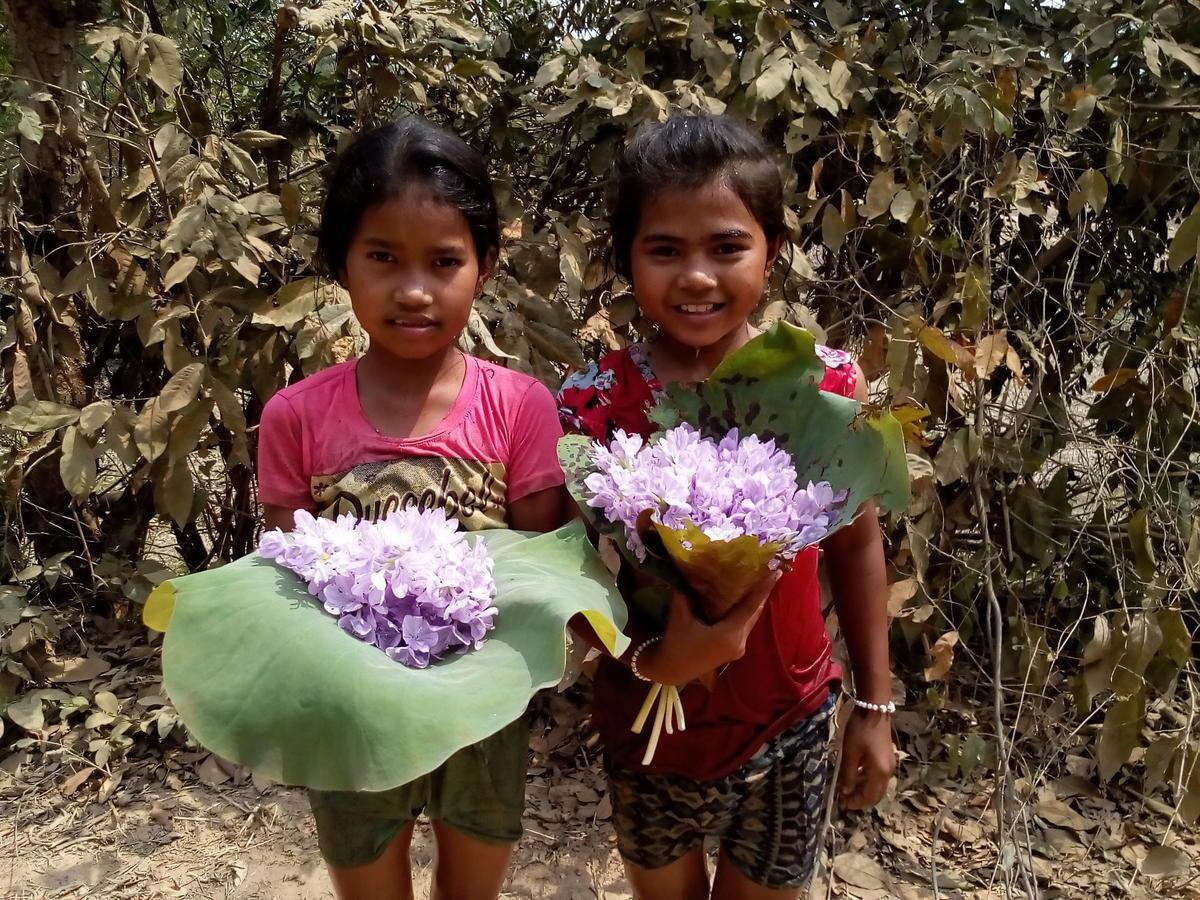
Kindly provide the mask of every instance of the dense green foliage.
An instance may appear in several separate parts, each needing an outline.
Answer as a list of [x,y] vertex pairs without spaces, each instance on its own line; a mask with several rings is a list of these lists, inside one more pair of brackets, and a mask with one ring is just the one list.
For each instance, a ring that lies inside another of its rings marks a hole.
[[[417,111],[454,127],[489,155],[499,181],[507,242],[500,272],[479,304],[466,341],[474,351],[556,382],[565,368],[638,332],[636,306],[603,260],[603,175],[629,129],[678,109],[729,112],[753,121],[782,152],[795,248],[760,312],[764,322],[786,317],[859,354],[877,399],[904,422],[914,491],[907,514],[889,522],[897,664],[914,702],[984,701],[987,680],[954,675],[994,667],[1011,745],[995,719],[968,729],[953,713],[934,718],[940,732],[908,749],[922,765],[972,770],[1027,759],[1051,769],[1065,753],[1093,755],[1101,777],[1144,777],[1149,791],[1169,782],[1186,818],[1200,814],[1199,747],[1172,705],[1195,695],[1192,644],[1200,585],[1200,429],[1196,428],[1200,299],[1194,263],[1200,227],[1193,139],[1200,136],[1200,9],[1182,1],[1068,0],[1057,4],[940,0],[925,4],[719,0],[697,3],[372,2],[171,4],[4,1],[13,37],[1,121],[13,124],[1,147],[3,279],[0,283],[5,516],[0,694],[18,725],[73,733],[60,697],[36,692],[73,605],[124,616],[169,569],[199,569],[246,553],[254,539],[253,427],[264,401],[285,382],[353,353],[359,339],[344,294],[313,271],[314,219],[325,161],[349,132],[400,111]],[[64,61],[37,52],[48,28],[75,51]],[[1125,765],[1148,739],[1140,767]]]

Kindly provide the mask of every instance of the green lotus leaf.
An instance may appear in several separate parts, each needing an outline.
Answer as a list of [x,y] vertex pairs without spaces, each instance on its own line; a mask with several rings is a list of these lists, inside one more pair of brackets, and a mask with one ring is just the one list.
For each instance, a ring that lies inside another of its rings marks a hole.
[[166,582],[148,599],[144,617],[149,625],[166,629],[163,648],[164,684],[183,722],[203,746],[275,781],[325,790],[382,791],[432,771],[456,751],[489,736],[520,717],[535,691],[559,682],[568,661],[565,630],[569,618],[582,613],[611,652],[620,655],[629,643],[621,632],[628,613],[612,579],[587,538],[581,522],[536,537],[505,530],[475,532],[467,538],[487,544],[497,587],[495,628],[480,649],[450,656],[424,670],[409,669],[346,633],[317,605],[298,576],[254,554],[226,566]]

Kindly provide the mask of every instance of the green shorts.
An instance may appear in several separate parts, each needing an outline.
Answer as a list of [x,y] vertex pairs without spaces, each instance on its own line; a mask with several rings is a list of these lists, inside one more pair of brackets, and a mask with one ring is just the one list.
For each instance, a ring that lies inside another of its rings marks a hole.
[[374,862],[400,831],[424,811],[432,819],[446,823],[469,836],[488,843],[513,844],[521,837],[528,754],[529,720],[524,716],[490,737],[457,752],[433,772],[409,783],[384,792],[330,792],[311,790],[307,791],[315,819],[321,856],[331,867],[350,868]]

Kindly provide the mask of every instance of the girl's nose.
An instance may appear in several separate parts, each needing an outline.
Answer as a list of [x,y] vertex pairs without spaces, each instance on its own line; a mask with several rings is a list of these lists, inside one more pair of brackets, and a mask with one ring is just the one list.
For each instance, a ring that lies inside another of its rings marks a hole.
[[405,279],[398,283],[393,292],[393,299],[399,306],[410,309],[427,307],[433,303],[433,296],[423,280],[417,279]]
[[703,293],[711,290],[717,286],[717,281],[713,274],[697,262],[686,266],[680,274],[678,283],[681,290],[693,293]]

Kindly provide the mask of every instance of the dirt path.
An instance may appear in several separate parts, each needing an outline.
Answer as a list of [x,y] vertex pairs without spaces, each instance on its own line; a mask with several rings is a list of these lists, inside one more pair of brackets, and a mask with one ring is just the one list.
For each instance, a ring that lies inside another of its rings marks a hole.
[[[150,745],[143,754],[112,763],[105,772],[75,754],[52,746],[18,751],[0,760],[0,895],[17,900],[60,898],[183,898],[204,900],[327,900],[334,897],[319,857],[306,801],[301,792],[253,780],[248,773],[193,747]],[[990,804],[991,778],[956,779],[909,756],[892,794],[870,815],[834,817],[811,897],[871,900],[965,900],[1002,896]],[[1133,793],[1101,790],[1086,774],[1089,761],[1074,756],[1080,771],[1024,789],[1030,868],[1042,898],[1200,898],[1200,841],[1160,802]],[[554,694],[549,697],[533,736],[525,832],[503,897],[566,900],[629,900],[630,894],[615,848],[604,782],[578,705]],[[415,836],[414,855],[418,897],[427,897],[431,860],[430,832],[422,825]],[[903,743],[920,753],[918,720],[906,713],[896,717]]]
[[[7,777],[3,866],[0,870],[0,893],[11,898],[93,897],[122,898],[233,898],[244,900],[323,900],[334,896],[319,857],[306,801],[300,792],[276,786],[256,786],[252,781],[212,785],[196,779],[186,783],[171,775],[161,783],[146,766],[127,770],[119,785],[102,802],[102,773],[75,787],[58,774],[46,773],[42,782],[26,783],[19,799],[9,793],[23,782],[20,771]],[[594,830],[548,822],[531,815],[505,898],[629,898],[607,822],[597,822]],[[413,842],[418,897],[426,894],[432,853],[428,828],[422,824]],[[531,784],[531,806],[539,793],[550,794]],[[585,783],[575,782],[573,787],[588,796]]]

